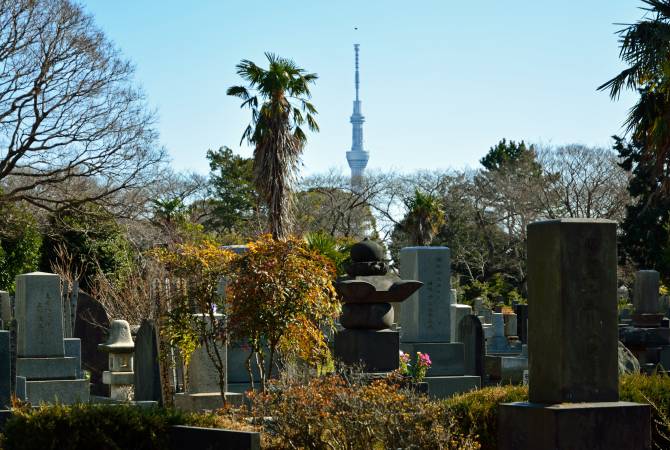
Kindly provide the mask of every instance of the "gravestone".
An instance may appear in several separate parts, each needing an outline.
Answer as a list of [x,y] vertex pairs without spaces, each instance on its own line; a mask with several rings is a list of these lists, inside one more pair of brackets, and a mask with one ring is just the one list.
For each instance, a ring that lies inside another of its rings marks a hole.
[[487,354],[496,355],[519,354],[522,349],[520,343],[514,344],[510,344],[505,334],[505,330],[504,313],[493,313],[492,314],[492,336],[487,338],[486,349]]
[[517,314],[512,314],[506,313],[503,315],[505,328],[504,332],[506,336],[517,336]]
[[[213,410],[223,407],[223,402],[219,380],[219,373],[204,344],[195,349],[191,356],[187,371],[188,375],[188,381],[185,392],[176,393],[174,397],[174,403],[177,408],[189,411]],[[224,376],[224,389],[226,400],[236,404],[242,403],[243,394],[228,392],[226,380]],[[225,376],[227,360],[227,346],[222,343],[216,343],[217,347],[223,363],[223,370]],[[205,321],[206,326],[210,326],[210,314],[194,314],[195,319]],[[213,314],[217,320],[221,320],[223,314]]]
[[107,368],[108,356],[98,350],[98,345],[105,342],[110,323],[109,319],[102,305],[89,295],[79,290],[74,329],[74,337],[81,339],[81,363],[82,369],[90,373],[91,394],[102,397],[109,397],[109,387],[102,383],[102,374]]
[[400,250],[400,274],[402,278],[422,281],[425,285],[404,302],[401,312],[401,349],[415,358],[416,352],[429,354],[433,364],[428,371],[426,381],[429,387],[429,394],[434,397],[442,398],[479,387],[481,382],[480,376],[465,375],[465,356],[463,343],[452,342],[451,321],[450,251],[447,247],[407,247]]
[[618,401],[617,280],[616,222],[607,220],[579,219],[560,219],[533,223],[527,227],[527,252],[529,311],[529,349],[530,355],[529,402],[501,404],[498,411],[499,450],[512,450],[647,449],[651,448],[650,410],[648,405]]
[[514,309],[517,316],[517,335],[522,344],[527,344],[528,317],[528,304],[517,304]]
[[450,307],[451,310],[450,315],[450,330],[451,334],[450,338],[451,342],[462,342],[457,339],[458,332],[458,326],[463,317],[467,316],[472,314],[472,309],[469,305],[461,304],[451,304]]
[[155,325],[152,320],[143,320],[137,333],[135,341],[134,374],[135,396],[135,401],[156,401],[162,403],[160,380],[159,356]]
[[77,378],[77,358],[65,356],[65,352],[60,277],[54,274],[37,272],[16,276],[16,301],[17,349],[16,371],[17,377],[26,377],[26,397],[33,404],[58,401],[66,404],[89,400],[89,391],[88,380]]
[[85,378],[81,366],[81,340],[77,338],[64,338],[64,346],[65,356],[72,357],[76,359],[76,368],[77,378]]
[[470,375],[479,376],[483,382],[484,378],[484,369],[485,341],[481,322],[478,317],[471,315],[467,315],[462,318],[459,324],[458,331],[458,340],[464,344],[465,369],[463,374]]
[[660,322],[664,315],[661,311],[659,299],[659,295],[660,273],[654,270],[641,270],[636,272],[633,295],[634,305],[635,310],[632,316],[632,321],[633,325],[641,328],[648,327],[656,327],[660,326]]
[[5,330],[0,331],[0,409],[8,409],[11,404],[11,359],[10,336],[10,332]]

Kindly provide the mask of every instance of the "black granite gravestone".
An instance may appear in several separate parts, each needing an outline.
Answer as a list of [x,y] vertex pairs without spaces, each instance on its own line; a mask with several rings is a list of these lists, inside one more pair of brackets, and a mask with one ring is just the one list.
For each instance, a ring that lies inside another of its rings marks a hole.
[[158,401],[160,405],[162,399],[161,394],[158,344],[157,342],[155,324],[150,320],[143,320],[137,333],[135,341],[134,367],[135,401]]
[[107,354],[98,350],[98,344],[105,343],[110,321],[105,310],[101,304],[83,291],[79,291],[75,320],[74,337],[81,339],[81,362],[83,370],[90,372],[91,376],[91,394],[99,396],[109,396],[109,387],[102,383],[102,371],[107,370],[108,360]]

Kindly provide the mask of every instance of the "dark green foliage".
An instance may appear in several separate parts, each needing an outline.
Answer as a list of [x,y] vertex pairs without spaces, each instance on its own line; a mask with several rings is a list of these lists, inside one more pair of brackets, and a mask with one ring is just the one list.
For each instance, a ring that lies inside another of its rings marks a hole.
[[167,428],[171,425],[184,424],[204,426],[214,426],[214,420],[209,416],[198,416],[168,409],[156,408],[141,408],[118,405],[98,405],[81,404],[72,406],[45,406],[33,411],[19,412],[9,419],[3,431],[2,446],[3,450],[80,450],[163,449],[169,448]]
[[529,158],[534,159],[534,150],[533,146],[527,147],[523,140],[518,144],[510,139],[509,143],[504,137],[499,143],[489,149],[489,152],[480,160],[480,164],[486,169],[490,171],[498,170],[509,164],[518,162],[525,158]]
[[627,375],[620,378],[620,400],[625,401],[644,403],[651,403],[652,440],[654,448],[670,448],[670,378],[666,375],[649,376],[643,375]]
[[654,159],[649,157],[649,153],[641,143],[636,141],[627,142],[620,138],[615,136],[615,148],[622,159],[622,167],[626,170],[633,172],[629,182],[628,191],[634,201],[626,207],[626,216],[621,226],[623,232],[620,238],[620,255],[622,265],[629,259],[642,269],[654,269],[659,271],[665,283],[670,282],[670,234],[668,228],[670,224],[670,194],[662,189],[663,177],[658,175],[654,168],[656,163]]
[[482,450],[495,450],[497,446],[497,409],[499,403],[527,401],[528,397],[527,387],[509,385],[505,386],[488,387],[452,397],[444,402],[449,414],[453,416],[453,421],[456,425],[457,431],[464,435],[472,434],[476,436]]
[[0,210],[0,289],[13,292],[16,275],[33,271],[37,269],[40,261],[40,251],[42,243],[42,238],[34,217],[27,211],[16,205],[4,205]]
[[210,167],[210,185],[212,197],[209,202],[212,207],[211,216],[205,224],[209,230],[231,232],[236,231],[244,233],[244,225],[254,217],[258,210],[259,202],[258,196],[254,187],[253,172],[253,159],[235,155],[231,149],[224,146],[215,151],[208,149],[207,156]]
[[43,256],[41,266],[44,271],[51,271],[51,264],[58,259],[59,246],[65,247],[68,253],[73,257],[74,263],[83,273],[84,287],[99,270],[103,273],[122,277],[132,262],[132,249],[123,229],[118,223],[112,214],[101,208],[94,205],[88,205],[84,211],[64,211],[50,215],[48,232],[45,238],[43,249]]

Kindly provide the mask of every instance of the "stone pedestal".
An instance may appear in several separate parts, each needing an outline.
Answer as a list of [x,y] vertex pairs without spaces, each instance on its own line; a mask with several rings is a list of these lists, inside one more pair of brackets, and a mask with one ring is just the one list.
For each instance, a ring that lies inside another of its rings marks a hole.
[[618,387],[618,344],[616,267],[617,263],[616,240],[616,223],[608,220],[561,219],[534,223],[528,226],[529,352],[529,402],[504,404],[499,407],[498,428],[499,449],[513,450],[649,449],[651,436],[650,413],[648,405],[619,402]]
[[472,309],[469,305],[461,304],[453,304],[449,306],[451,310],[450,315],[450,342],[459,342],[457,339],[458,330],[458,326],[462,318],[468,315],[472,315]]
[[79,360],[75,357],[66,357],[63,328],[63,318],[60,288],[60,280],[58,275],[38,272],[16,276],[16,303],[17,347],[16,376],[26,378],[26,399],[33,404],[58,401],[66,404],[78,401],[86,402],[89,398],[88,380],[78,378],[79,373]]
[[[519,450],[523,449],[544,450],[651,450],[650,411],[647,405],[625,402],[583,403],[567,403],[554,405],[536,404],[524,402],[502,404],[498,407],[499,420],[498,425],[500,432],[505,434],[505,439],[499,440],[498,450]],[[646,428],[647,432],[639,433]]]
[[400,345],[399,340],[399,333],[391,330],[364,330],[344,329],[335,334],[335,353],[342,362],[348,365],[355,365],[362,364],[363,372],[389,372],[398,369]]

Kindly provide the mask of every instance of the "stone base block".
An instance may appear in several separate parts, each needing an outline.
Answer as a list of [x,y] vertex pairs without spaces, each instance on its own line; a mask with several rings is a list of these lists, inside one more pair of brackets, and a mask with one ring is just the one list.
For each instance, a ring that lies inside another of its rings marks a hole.
[[520,402],[498,405],[498,450],[644,450],[651,449],[650,405],[625,402],[579,403],[549,405]]
[[334,349],[335,358],[346,364],[351,365],[362,364],[364,372],[389,372],[399,368],[399,333],[391,330],[353,330],[345,329],[337,332],[335,336]]
[[102,375],[102,379],[104,384],[117,385],[134,385],[134,372],[116,372],[104,371]]
[[419,342],[415,343],[409,342],[401,342],[400,349],[412,356],[412,360],[415,360],[416,352],[427,353],[430,357],[432,362],[432,366],[428,371],[428,376],[444,376],[463,375],[465,371],[464,343],[429,343]]
[[495,356],[487,355],[485,358],[485,372],[491,382],[507,384],[511,383],[520,385],[523,381],[523,372],[528,369],[528,358],[521,356]]
[[[233,393],[244,393],[251,389],[251,384],[248,382],[242,382],[230,383],[229,381],[228,386],[228,391],[232,392]],[[255,385],[256,389],[260,389],[260,382],[255,380]]]
[[27,378],[27,380],[57,380],[76,379],[79,366],[79,360],[75,357],[58,357],[36,358],[32,357],[28,358],[21,357],[16,359],[16,374]]
[[632,314],[632,323],[635,327],[644,328],[660,327],[664,314],[661,313],[657,314],[644,313],[640,314]]
[[449,376],[427,377],[423,380],[428,383],[428,393],[430,397],[441,399],[450,397],[456,394],[467,392],[479,388],[481,385],[481,380],[479,376],[461,375],[463,376]]
[[27,399],[34,407],[43,402],[69,404],[80,402],[84,403],[89,401],[89,381],[85,379],[77,380],[32,380],[26,381],[26,395]]
[[619,329],[619,339],[624,345],[630,349],[644,347],[670,345],[670,328],[646,328],[624,327]]
[[[213,410],[218,409],[223,407],[223,401],[220,393],[200,393],[196,394],[182,393],[177,393],[174,397],[174,401],[175,407],[186,411],[199,412],[197,411]],[[238,406],[242,406],[244,399],[244,395],[239,393],[226,392],[226,401],[230,404]]]

